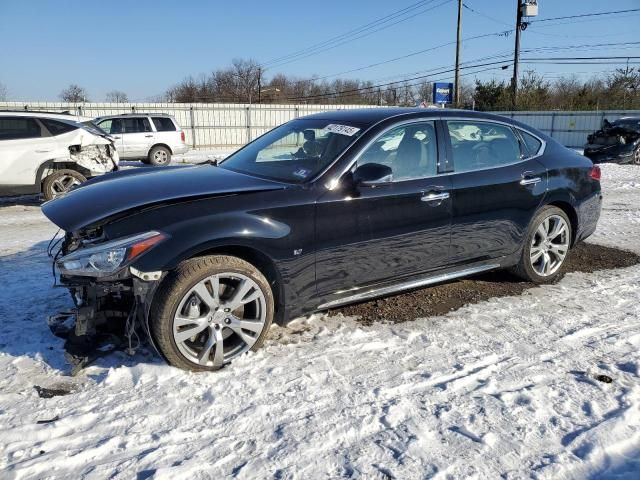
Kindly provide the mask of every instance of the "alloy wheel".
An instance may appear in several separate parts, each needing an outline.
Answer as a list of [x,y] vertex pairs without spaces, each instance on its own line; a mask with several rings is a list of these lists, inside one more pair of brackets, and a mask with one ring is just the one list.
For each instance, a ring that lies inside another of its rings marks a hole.
[[552,215],[547,217],[541,222],[536,230],[531,242],[530,251],[530,259],[531,265],[537,274],[544,277],[554,274],[562,265],[569,249],[570,233],[569,226],[563,217],[556,215]]
[[187,292],[178,305],[173,321],[173,338],[178,349],[188,360],[201,366],[220,367],[249,350],[259,338],[265,326],[267,309],[265,296],[257,283],[245,275],[230,272],[210,276],[200,281]]
[[57,179],[51,184],[52,199],[62,194],[66,193],[73,187],[81,184],[81,182],[76,178],[70,175],[64,175]]
[[154,159],[157,164],[162,164],[166,163],[168,159],[167,152],[163,150],[157,150],[157,151],[153,153],[153,155]]
[[640,165],[640,147],[639,147],[635,150],[634,155],[634,161],[633,159],[634,164],[639,165]]

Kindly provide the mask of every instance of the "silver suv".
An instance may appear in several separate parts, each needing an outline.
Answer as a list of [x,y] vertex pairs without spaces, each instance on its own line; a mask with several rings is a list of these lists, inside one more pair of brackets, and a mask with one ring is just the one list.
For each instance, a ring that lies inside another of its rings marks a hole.
[[172,154],[186,153],[189,149],[185,142],[185,134],[172,116],[164,114],[152,114],[136,113],[97,117],[94,121],[99,127],[115,139],[116,145],[120,158],[126,160],[141,160],[145,163],[159,166],[170,164]]

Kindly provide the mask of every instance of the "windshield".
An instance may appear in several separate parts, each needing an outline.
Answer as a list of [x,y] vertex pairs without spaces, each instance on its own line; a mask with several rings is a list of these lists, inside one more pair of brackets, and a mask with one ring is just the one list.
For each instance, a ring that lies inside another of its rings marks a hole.
[[290,183],[300,183],[311,179],[334,161],[364,130],[363,125],[355,123],[334,122],[327,120],[299,119],[280,126],[264,135],[229,157],[221,163],[219,167],[243,173]]
[[109,135],[93,121],[84,121],[86,122],[81,122],[81,123],[85,129],[97,135],[104,136]]

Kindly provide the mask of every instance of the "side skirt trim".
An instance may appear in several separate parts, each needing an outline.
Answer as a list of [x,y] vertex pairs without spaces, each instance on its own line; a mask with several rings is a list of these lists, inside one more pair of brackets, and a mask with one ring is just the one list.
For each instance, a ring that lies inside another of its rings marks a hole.
[[479,266],[414,280],[407,281],[399,284],[383,287],[370,289],[350,296],[325,303],[316,308],[322,310],[334,307],[362,301],[367,299],[384,296],[395,293],[416,288],[444,282],[462,277],[464,277],[490,270],[500,268],[500,264],[487,264]]

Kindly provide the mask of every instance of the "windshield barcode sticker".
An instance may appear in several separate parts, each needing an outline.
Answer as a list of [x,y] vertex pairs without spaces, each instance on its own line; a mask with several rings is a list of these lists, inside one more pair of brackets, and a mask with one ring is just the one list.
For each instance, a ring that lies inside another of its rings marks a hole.
[[346,125],[336,124],[329,124],[323,129],[329,132],[348,136],[352,136],[358,132],[361,129],[356,127]]

